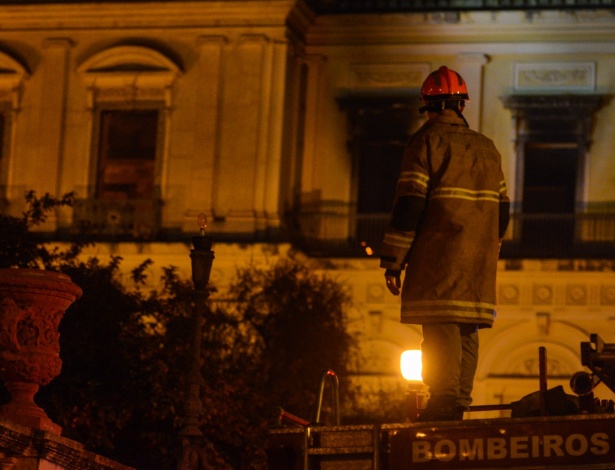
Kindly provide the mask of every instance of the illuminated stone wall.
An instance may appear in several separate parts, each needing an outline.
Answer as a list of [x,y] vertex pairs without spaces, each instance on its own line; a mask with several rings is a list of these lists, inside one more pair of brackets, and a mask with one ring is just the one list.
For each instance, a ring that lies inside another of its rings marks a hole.
[[[284,214],[297,201],[310,206],[351,204],[357,187],[347,147],[347,119],[336,99],[354,93],[382,96],[398,93],[416,96],[425,74],[443,64],[460,71],[468,83],[471,101],[465,113],[470,125],[492,138],[500,150],[513,201],[516,197],[515,121],[501,99],[515,93],[544,94],[571,93],[601,94],[607,98],[594,117],[582,197],[585,203],[615,202],[615,149],[613,87],[615,72],[615,17],[607,10],[531,12],[468,12],[460,14],[404,14],[316,17],[301,4],[288,0],[259,1],[181,2],[0,6],[0,107],[9,110],[0,169],[0,182],[12,213],[19,214],[25,189],[61,194],[73,190],[81,198],[90,195],[95,173],[93,113],[98,104],[114,102],[126,107],[154,100],[162,105],[165,126],[155,180],[163,202],[162,225],[166,230],[186,235],[196,232],[196,215],[206,212],[212,232],[249,234],[276,232]],[[546,261],[524,261],[513,269],[501,261],[498,284],[499,314],[494,328],[484,333],[475,397],[476,404],[508,402],[537,389],[536,366],[539,345],[547,346],[552,385],[566,382],[565,377],[580,368],[579,343],[597,332],[608,342],[614,342],[615,273],[609,264],[597,267],[581,260],[568,266]],[[365,386],[364,406],[377,408],[381,390],[396,399],[406,391],[398,369],[401,351],[420,347],[420,329],[399,324],[399,301],[386,292],[377,259],[312,260],[301,257],[304,262],[341,278],[351,287],[355,304],[349,316],[351,330],[360,334],[361,348],[353,378]],[[255,260],[265,264],[279,256],[297,256],[288,244],[217,244],[212,279],[223,292],[235,269]],[[189,276],[188,246],[183,243],[100,244],[92,253],[122,255],[127,271],[148,257],[156,261],[150,278],[158,279],[155,269],[172,264]],[[49,228],[71,226],[71,211],[63,211],[50,221]]]
[[[154,103],[163,113],[154,183],[164,201],[162,224],[168,230],[182,231],[201,212],[206,212],[218,232],[276,231],[280,224],[279,207],[286,70],[286,17],[292,1],[230,2],[166,2],[124,5],[120,3],[104,4],[35,5],[2,7],[0,99],[11,109],[11,127],[3,150],[1,182],[13,213],[19,213],[23,191],[30,188],[55,194],[73,191],[81,198],[91,196],[96,179],[95,114],[99,106],[114,106],[129,109]],[[59,226],[70,224],[70,214],[60,215]]]

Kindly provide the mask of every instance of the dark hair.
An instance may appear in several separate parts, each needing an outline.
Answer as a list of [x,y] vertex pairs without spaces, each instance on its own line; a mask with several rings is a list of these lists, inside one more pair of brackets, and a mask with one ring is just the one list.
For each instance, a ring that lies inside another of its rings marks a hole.
[[444,108],[447,109],[459,110],[463,108],[465,105],[465,100],[447,100],[445,103]]

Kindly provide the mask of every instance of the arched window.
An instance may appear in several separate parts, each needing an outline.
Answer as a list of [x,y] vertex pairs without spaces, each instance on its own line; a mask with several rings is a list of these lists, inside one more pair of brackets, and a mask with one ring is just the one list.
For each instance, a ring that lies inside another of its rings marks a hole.
[[77,204],[75,212],[76,222],[86,219],[99,234],[143,238],[151,238],[159,228],[161,199],[160,181],[166,157],[165,153],[169,115],[168,110],[172,107],[173,86],[181,71],[178,65],[158,51],[142,46],[118,46],[100,52],[83,63],[78,70],[86,84],[88,105],[92,113],[90,188],[87,199]]

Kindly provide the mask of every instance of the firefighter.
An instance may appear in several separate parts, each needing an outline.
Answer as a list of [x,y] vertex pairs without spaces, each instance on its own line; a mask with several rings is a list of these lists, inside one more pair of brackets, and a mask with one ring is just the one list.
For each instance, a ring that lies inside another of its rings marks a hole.
[[[380,266],[385,269],[386,286],[393,295],[401,295],[401,323],[422,325],[423,381],[429,388],[429,400],[425,409],[418,417],[418,421],[441,421],[462,419],[472,400],[471,393],[478,360],[478,329],[492,326],[496,312],[496,275],[499,250],[509,221],[509,201],[499,153],[490,139],[470,129],[462,113],[469,98],[465,81],[457,72],[443,66],[426,77],[422,87],[420,97],[424,105],[419,112],[427,112],[428,120],[411,138],[405,150],[397,184],[393,210],[383,239]],[[401,273],[405,270],[402,288]]]

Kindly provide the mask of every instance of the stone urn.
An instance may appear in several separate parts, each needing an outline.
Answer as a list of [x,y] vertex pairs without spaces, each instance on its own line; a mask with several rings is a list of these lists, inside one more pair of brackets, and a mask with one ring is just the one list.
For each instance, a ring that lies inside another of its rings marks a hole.
[[40,386],[46,385],[60,373],[62,365],[60,357],[59,334],[58,327],[66,309],[81,296],[82,291],[66,274],[37,269],[17,268],[13,269],[0,269],[0,377],[11,396],[11,400],[0,408],[0,417],[32,428],[57,434],[61,434],[61,427],[51,421],[43,410],[34,401],[34,396],[38,391]]

